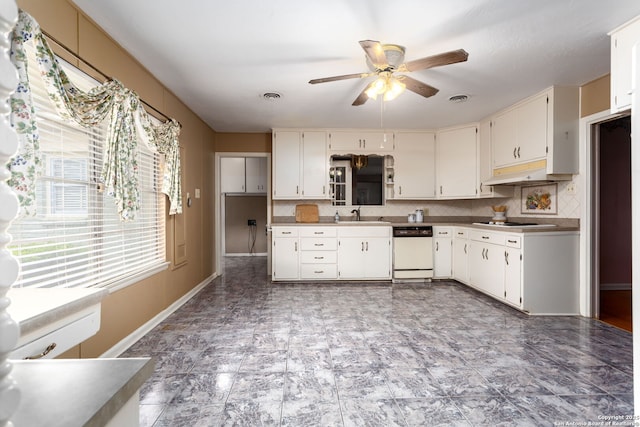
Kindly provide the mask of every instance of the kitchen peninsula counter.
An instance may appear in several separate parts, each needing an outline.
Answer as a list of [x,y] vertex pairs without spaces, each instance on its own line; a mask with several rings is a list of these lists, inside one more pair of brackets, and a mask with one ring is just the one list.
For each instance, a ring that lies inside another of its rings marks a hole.
[[49,427],[138,425],[139,406],[139,390],[143,384],[153,373],[154,365],[152,358],[123,358],[121,359],[75,359],[12,361],[13,367],[11,374],[21,392],[21,397],[18,407],[11,420],[15,427],[47,426]]

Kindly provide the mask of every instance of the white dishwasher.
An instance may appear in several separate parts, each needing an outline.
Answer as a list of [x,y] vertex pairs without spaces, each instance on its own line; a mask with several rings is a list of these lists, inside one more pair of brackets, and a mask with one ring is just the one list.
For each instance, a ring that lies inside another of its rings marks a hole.
[[414,226],[393,226],[393,279],[429,279],[433,277],[433,247],[432,243],[433,235],[433,231],[432,226],[426,225],[418,225]]

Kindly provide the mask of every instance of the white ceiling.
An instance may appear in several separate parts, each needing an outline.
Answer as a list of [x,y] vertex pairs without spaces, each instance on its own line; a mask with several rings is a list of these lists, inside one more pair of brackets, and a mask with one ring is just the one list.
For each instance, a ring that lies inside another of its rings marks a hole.
[[[640,1],[634,0],[339,0],[308,1],[300,0],[103,0],[72,0],[135,57],[167,87],[215,130],[221,132],[266,132],[275,127],[436,128],[479,120],[500,109],[552,85],[581,85],[609,72],[610,41],[607,33],[640,13]],[[470,54],[467,62],[414,72],[410,76],[441,89],[436,96],[425,98],[408,91],[395,100],[384,104],[371,100],[358,108],[350,105],[368,82],[357,79],[310,85],[310,79],[368,71],[359,41],[367,39],[406,46],[406,61],[461,48]],[[451,103],[448,97],[465,93],[471,98],[465,103]],[[283,96],[275,102],[263,99],[264,92],[277,92]]]

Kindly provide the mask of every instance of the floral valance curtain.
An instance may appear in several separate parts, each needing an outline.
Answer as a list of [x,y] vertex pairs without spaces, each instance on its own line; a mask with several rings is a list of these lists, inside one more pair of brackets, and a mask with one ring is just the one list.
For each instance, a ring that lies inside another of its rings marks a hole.
[[179,124],[174,119],[158,125],[153,123],[136,93],[126,88],[117,80],[108,81],[86,92],[79,89],[71,82],[52,52],[37,22],[27,13],[20,11],[18,22],[12,33],[11,59],[18,71],[19,84],[11,99],[11,121],[19,136],[20,149],[9,165],[11,176],[8,182],[18,195],[24,214],[35,214],[35,182],[41,166],[38,131],[29,83],[27,59],[24,44],[28,42],[34,43],[38,64],[49,95],[61,117],[87,127],[95,126],[108,119],[108,126],[102,173],[105,190],[114,197],[120,216],[123,220],[133,219],[140,203],[136,158],[136,148],[140,140],[152,150],[165,155],[165,163],[162,190],[170,199],[170,215],[182,212],[179,146],[178,138],[180,130]]

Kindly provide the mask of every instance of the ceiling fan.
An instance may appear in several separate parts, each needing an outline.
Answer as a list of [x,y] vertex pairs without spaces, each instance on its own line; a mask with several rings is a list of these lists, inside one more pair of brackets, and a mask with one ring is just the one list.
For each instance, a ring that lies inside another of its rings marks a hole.
[[404,63],[405,47],[392,44],[382,44],[378,41],[364,40],[359,42],[366,54],[366,64],[371,71],[367,73],[357,73],[309,80],[310,84],[322,83],[357,78],[365,78],[377,75],[377,79],[367,85],[354,101],[352,105],[357,106],[364,104],[370,98],[374,99],[379,95],[384,95],[384,100],[390,100],[398,96],[405,88],[424,97],[430,97],[437,93],[438,89],[405,75],[394,75],[395,72],[404,73],[436,67],[466,61],[469,53],[462,49],[447,52]]

